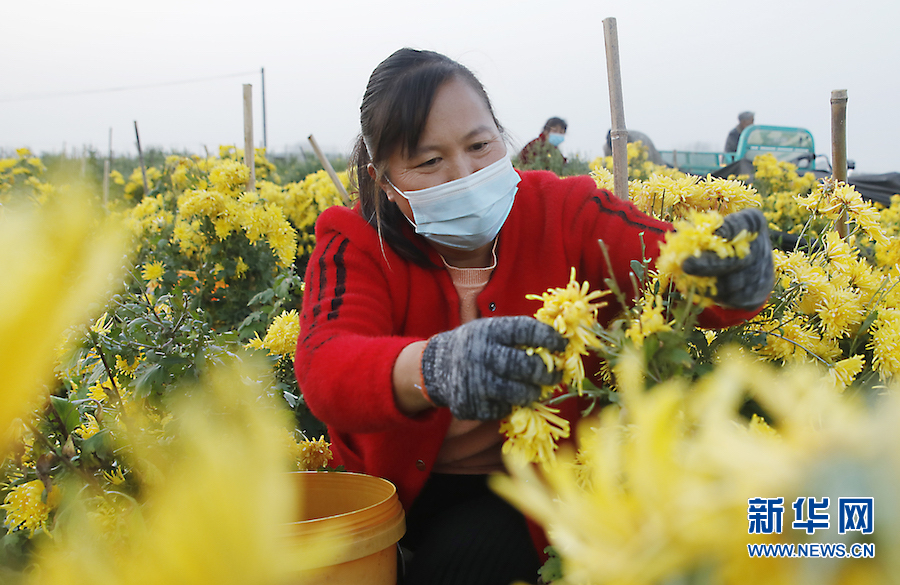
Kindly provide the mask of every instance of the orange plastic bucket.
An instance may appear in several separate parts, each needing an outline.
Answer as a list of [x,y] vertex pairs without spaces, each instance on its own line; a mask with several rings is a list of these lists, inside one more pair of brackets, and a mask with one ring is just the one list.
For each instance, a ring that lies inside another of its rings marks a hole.
[[[300,573],[293,582],[306,585],[331,584],[346,584],[395,585],[397,577],[396,544],[405,532],[405,515],[394,485],[387,480],[367,475],[347,472],[295,472],[290,475],[295,479],[299,499],[300,520],[289,525],[291,534],[300,542],[313,543],[327,553],[319,555],[320,560],[305,558],[303,564],[308,568]],[[304,554],[304,546],[299,545],[296,554]]]

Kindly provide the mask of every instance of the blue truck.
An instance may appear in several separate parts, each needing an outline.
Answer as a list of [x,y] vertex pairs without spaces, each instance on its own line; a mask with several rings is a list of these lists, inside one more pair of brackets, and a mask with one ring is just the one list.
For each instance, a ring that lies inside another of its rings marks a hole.
[[757,155],[769,153],[775,156],[777,160],[791,162],[809,170],[816,170],[816,159],[814,139],[811,133],[806,129],[793,127],[764,125],[751,125],[744,129],[739,139],[736,152],[704,152],[669,150],[660,151],[663,162],[686,173],[704,176],[708,174],[722,175],[721,171],[727,172],[727,168],[743,161],[751,163]]

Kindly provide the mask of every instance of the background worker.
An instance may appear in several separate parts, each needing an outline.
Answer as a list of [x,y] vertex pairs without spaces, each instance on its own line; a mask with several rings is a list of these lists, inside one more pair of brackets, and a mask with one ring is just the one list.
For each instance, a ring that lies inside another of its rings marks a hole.
[[522,148],[518,156],[517,165],[520,169],[537,170],[550,170],[559,173],[567,161],[560,151],[559,146],[564,140],[567,129],[567,123],[559,117],[551,117],[546,122],[539,136],[531,141]]
[[743,111],[738,116],[739,124],[730,131],[727,137],[724,150],[726,152],[736,152],[740,136],[744,129],[754,124],[754,113],[749,111]]

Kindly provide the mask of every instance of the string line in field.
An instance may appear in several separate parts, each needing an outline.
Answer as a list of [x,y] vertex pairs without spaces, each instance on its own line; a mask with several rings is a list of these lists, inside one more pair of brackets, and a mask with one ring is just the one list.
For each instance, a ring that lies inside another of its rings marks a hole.
[[0,97],[0,103],[5,103],[19,101],[27,101],[79,96],[84,95],[108,93],[180,85],[230,78],[259,74],[260,71],[245,72],[228,74],[183,80],[152,83],[129,86],[116,87],[100,89],[65,92],[25,94],[24,95]]

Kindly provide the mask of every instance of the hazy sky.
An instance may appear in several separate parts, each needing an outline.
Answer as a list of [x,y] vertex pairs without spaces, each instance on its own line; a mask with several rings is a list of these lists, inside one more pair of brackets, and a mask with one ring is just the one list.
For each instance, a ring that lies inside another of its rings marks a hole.
[[756,111],[756,123],[806,127],[814,134],[817,153],[831,155],[831,90],[846,89],[849,96],[847,120],[848,156],[862,173],[900,171],[895,141],[900,133],[900,34],[900,3],[896,0],[858,0],[849,3],[783,0],[727,1],[465,0],[453,1],[359,0],[217,0],[108,0],[8,2],[0,15],[0,150],[27,146],[38,152],[91,145],[105,153],[111,127],[115,153],[135,153],[133,122],[138,120],[142,145],[199,152],[225,144],[243,144],[242,84],[253,83],[256,144],[263,144],[260,68],[265,68],[266,137],[270,151],[308,147],[307,135],[313,134],[326,151],[348,152],[358,130],[358,106],[371,69],[396,49],[405,46],[438,50],[470,67],[485,85],[516,148],[537,135],[548,116],[561,116],[570,124],[563,152],[591,158],[600,154],[611,120],[602,19],[617,18],[626,126],[647,133],[659,149],[720,150],[740,110]]

